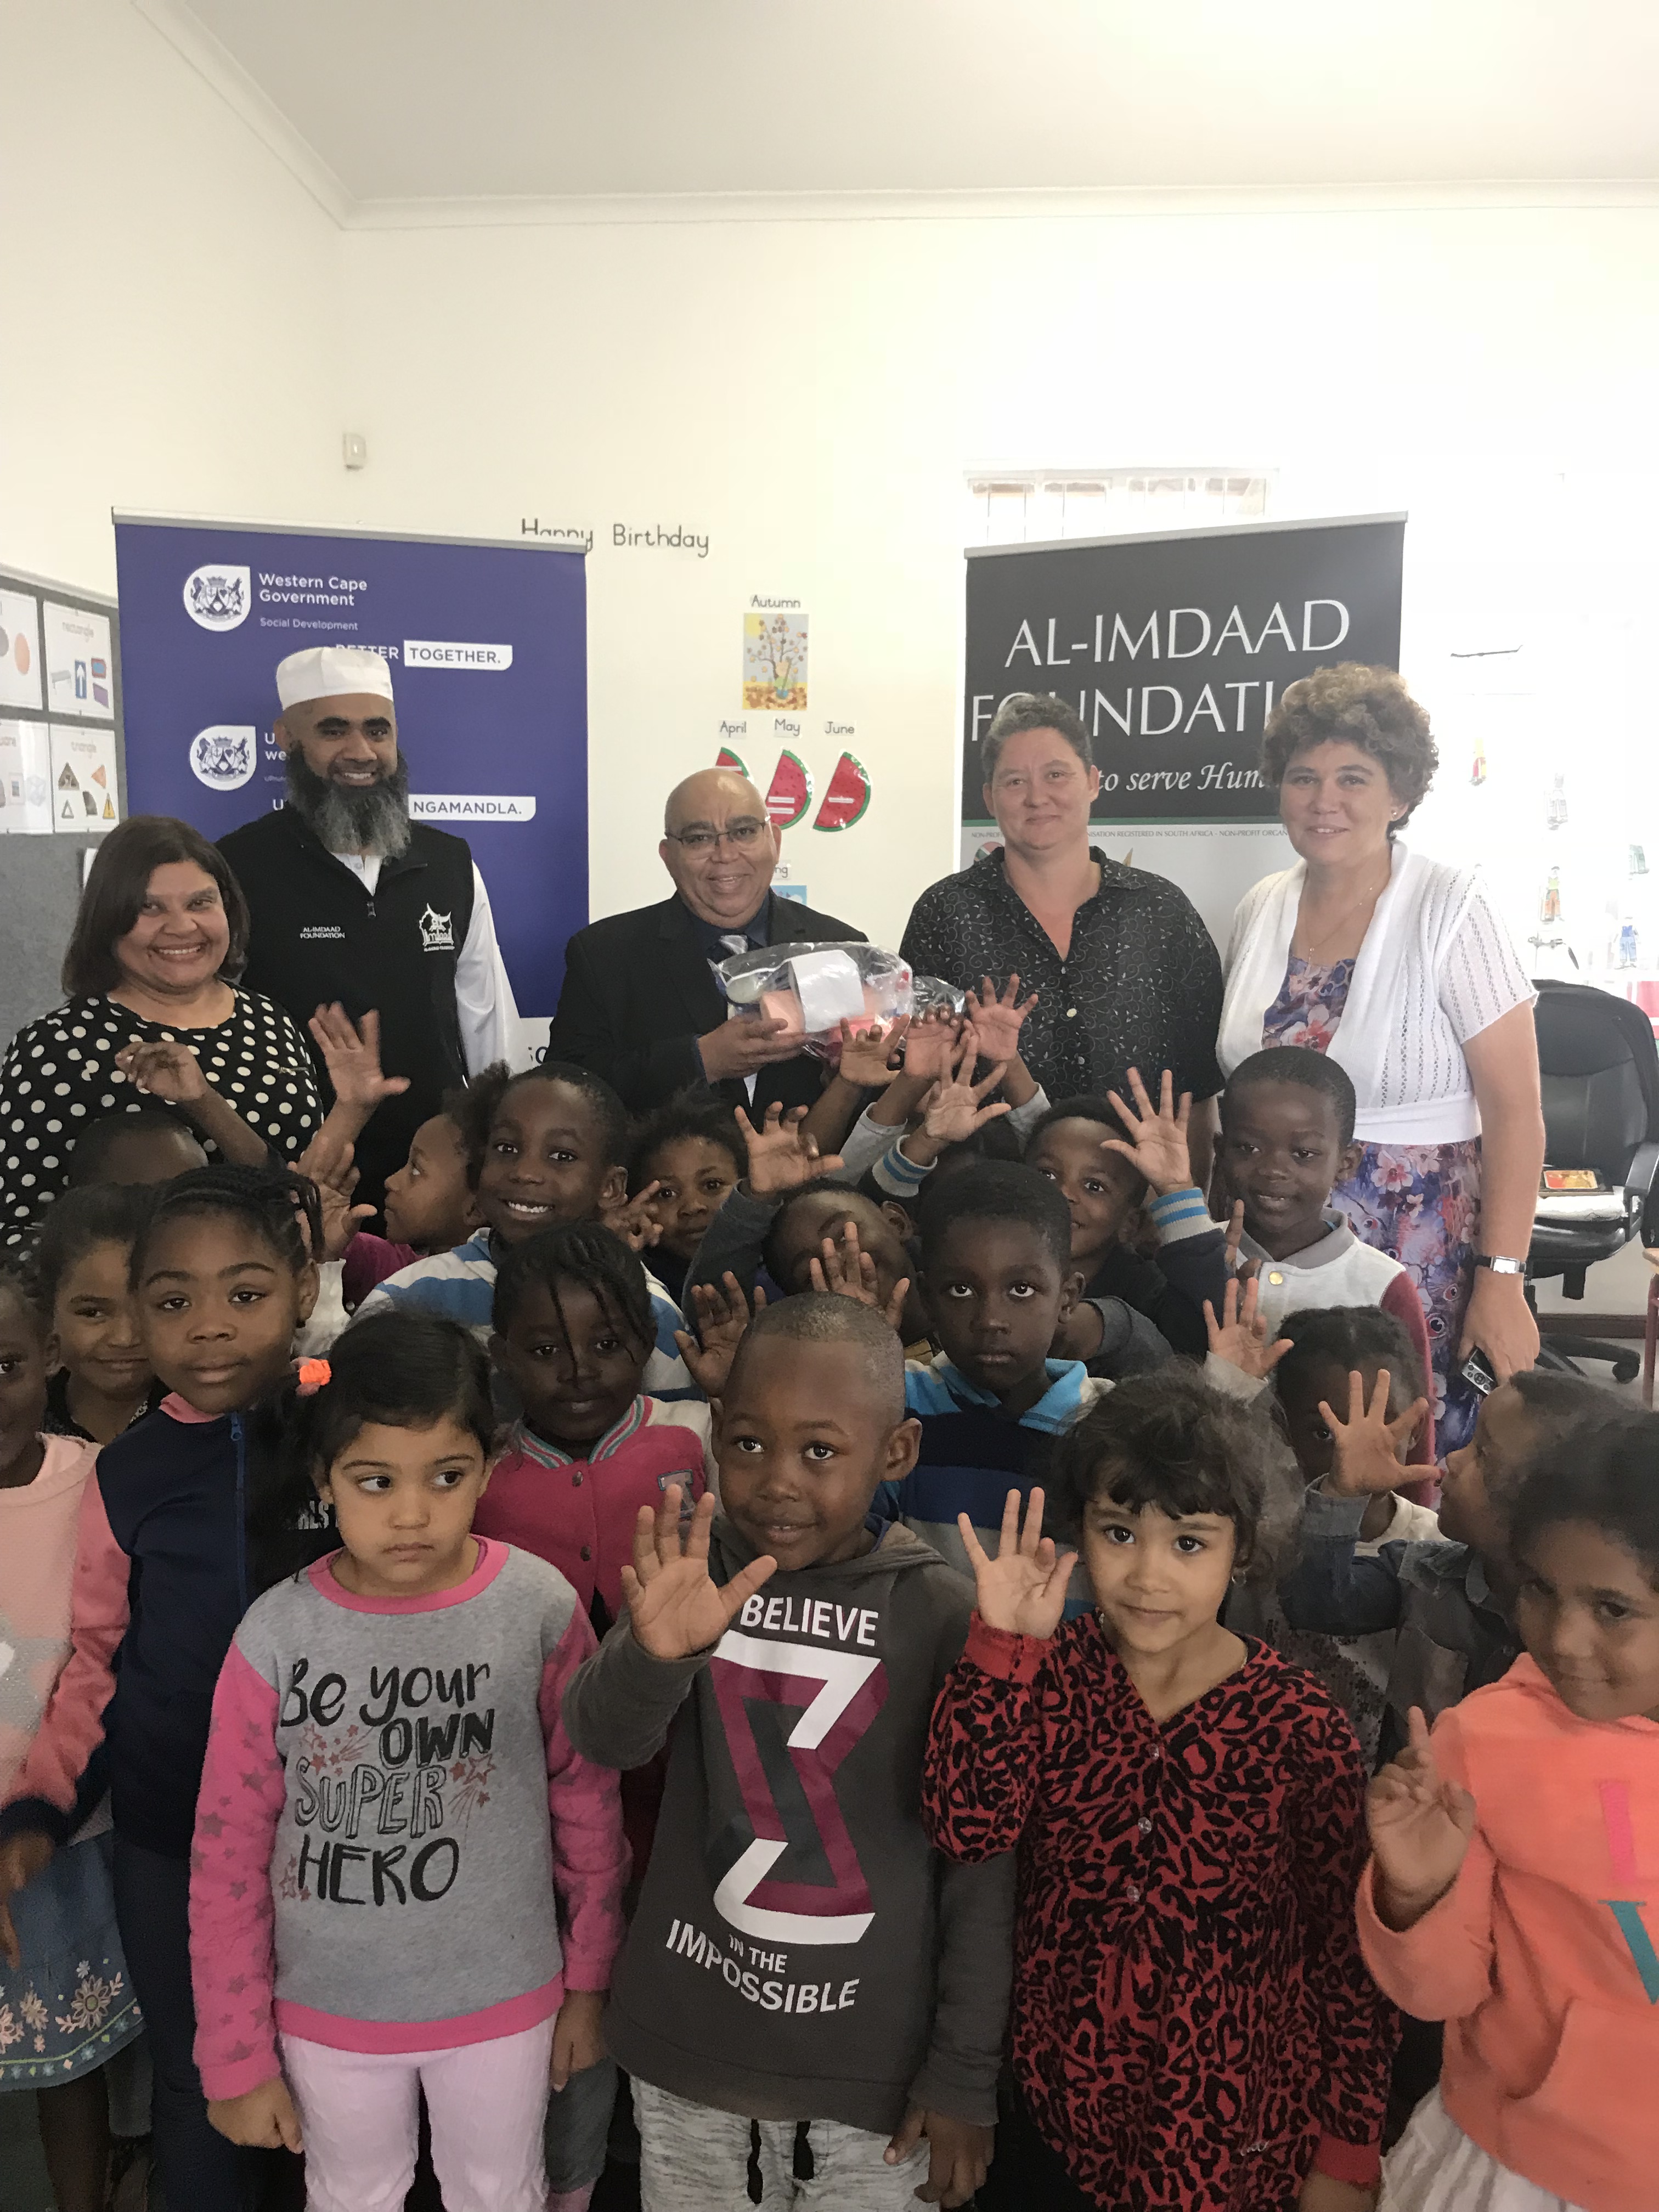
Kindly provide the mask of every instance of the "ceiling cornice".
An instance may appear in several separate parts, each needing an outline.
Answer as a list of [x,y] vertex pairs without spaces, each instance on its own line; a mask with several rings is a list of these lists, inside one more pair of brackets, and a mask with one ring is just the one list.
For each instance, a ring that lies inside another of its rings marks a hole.
[[1650,210],[1659,206],[1659,180],[1453,180],[1423,183],[1340,184],[1291,189],[1137,186],[1007,190],[725,192],[356,199],[306,137],[182,0],[131,0],[131,4],[197,72],[342,229],[371,231],[777,222],[1017,221],[1127,217],[1495,211],[1538,209]]
[[1351,216],[1364,214],[1544,209],[1652,209],[1659,207],[1658,179],[1623,182],[1488,180],[1415,184],[1334,185],[1299,189],[1123,187],[1057,189],[672,194],[366,200],[354,203],[344,227],[363,230],[772,222],[1013,221],[1138,216],[1215,216],[1285,214]]
[[132,5],[195,70],[307,191],[339,228],[350,228],[355,214],[354,203],[339,178],[253,79],[181,0],[132,0]]

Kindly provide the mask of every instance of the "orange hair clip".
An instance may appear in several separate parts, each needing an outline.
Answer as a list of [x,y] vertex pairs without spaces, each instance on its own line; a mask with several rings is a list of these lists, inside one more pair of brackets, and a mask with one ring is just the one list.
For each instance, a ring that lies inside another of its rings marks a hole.
[[299,1364],[297,1373],[298,1395],[304,1397],[313,1395],[331,1381],[331,1366],[326,1359],[307,1358]]

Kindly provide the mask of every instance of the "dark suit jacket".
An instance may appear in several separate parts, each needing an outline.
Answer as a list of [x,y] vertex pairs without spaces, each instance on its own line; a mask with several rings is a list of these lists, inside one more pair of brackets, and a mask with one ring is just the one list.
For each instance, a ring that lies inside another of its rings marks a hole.
[[[568,943],[562,994],[551,1028],[548,1057],[575,1062],[610,1080],[633,1114],[647,1112],[683,1088],[703,1080],[696,1042],[722,1022],[726,1006],[698,939],[693,919],[676,895],[663,902],[595,921],[574,934]],[[752,1109],[757,1119],[775,1099],[787,1107],[812,1103],[821,1089],[825,1067],[808,1054],[759,1070]],[[769,925],[770,942],[862,941],[862,933],[837,920],[772,894]],[[714,1087],[732,1106],[746,1103],[745,1085],[733,1079]]]

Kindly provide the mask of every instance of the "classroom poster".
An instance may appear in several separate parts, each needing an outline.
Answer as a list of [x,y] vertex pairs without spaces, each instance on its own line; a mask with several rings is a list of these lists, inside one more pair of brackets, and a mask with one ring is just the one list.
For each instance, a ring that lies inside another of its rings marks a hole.
[[118,819],[117,760],[113,731],[54,723],[50,726],[51,800],[53,831],[63,834],[96,834],[112,829]]
[[25,708],[39,711],[42,706],[39,604],[33,594],[21,591],[0,588],[0,706]]
[[110,618],[88,608],[67,605],[48,598],[44,604],[44,651],[47,709],[53,714],[112,721],[114,714]]

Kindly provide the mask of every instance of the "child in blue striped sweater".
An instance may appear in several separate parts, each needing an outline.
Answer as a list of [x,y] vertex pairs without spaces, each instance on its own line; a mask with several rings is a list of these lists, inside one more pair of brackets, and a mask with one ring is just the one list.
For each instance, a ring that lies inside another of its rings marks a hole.
[[[626,1196],[626,1119],[621,1099],[604,1079],[574,1064],[550,1062],[515,1075],[500,1063],[470,1085],[452,1103],[467,1152],[468,1179],[483,1225],[465,1244],[419,1260],[378,1285],[358,1309],[358,1320],[386,1310],[411,1310],[441,1316],[469,1328],[482,1345],[489,1342],[496,1269],[502,1251],[548,1228],[598,1218],[630,1242],[649,1243],[656,1230],[647,1222],[642,1199],[629,1205]],[[696,1395],[674,1339],[684,1322],[679,1308],[647,1268],[657,1338],[641,1385],[647,1395],[671,1399]]]
[[878,1493],[878,1510],[902,1522],[965,1575],[972,1574],[956,1517],[962,1512],[987,1536],[1000,1527],[1008,1491],[1027,1492],[1045,1481],[1054,1444],[1111,1384],[1090,1376],[1081,1362],[1049,1357],[1054,1337],[1082,1291],[1082,1279],[1071,1262],[1071,1218],[1060,1192],[1033,1168],[1013,1163],[988,1161],[963,1167],[926,1194],[919,1209],[922,1292],[941,1351],[929,1364],[911,1363],[907,1370],[906,1411],[921,1421],[921,1439],[915,1466],[906,1478]]

